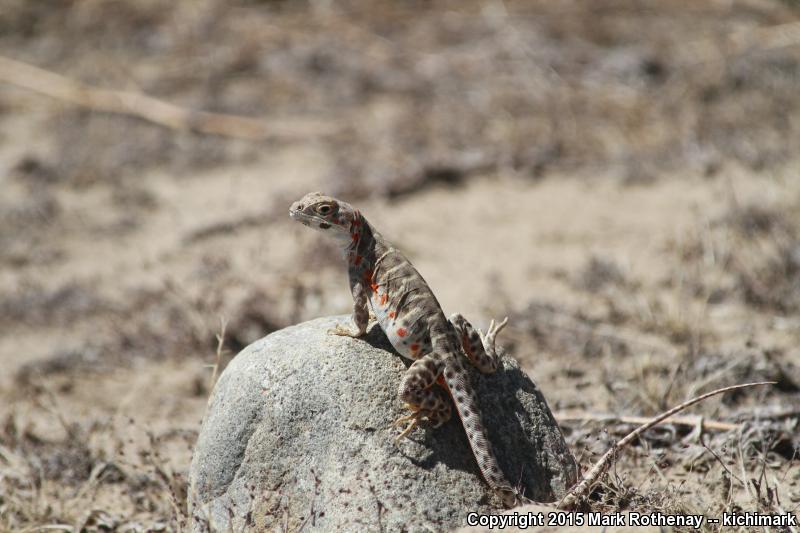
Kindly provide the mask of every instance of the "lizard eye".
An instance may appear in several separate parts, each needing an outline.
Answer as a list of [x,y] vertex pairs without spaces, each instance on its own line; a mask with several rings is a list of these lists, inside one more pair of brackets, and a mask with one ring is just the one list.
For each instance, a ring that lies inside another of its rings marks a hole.
[[323,204],[317,208],[317,212],[322,215],[327,215],[332,211],[332,207],[328,204]]

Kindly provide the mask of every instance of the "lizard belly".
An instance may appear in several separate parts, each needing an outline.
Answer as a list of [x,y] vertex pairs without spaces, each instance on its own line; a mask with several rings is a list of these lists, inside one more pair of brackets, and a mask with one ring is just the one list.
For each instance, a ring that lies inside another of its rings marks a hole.
[[409,324],[402,317],[398,317],[393,309],[388,295],[381,291],[375,291],[370,294],[369,301],[378,323],[392,345],[402,356],[412,359],[418,359],[431,351],[431,346],[429,334],[424,327],[420,327],[417,323]]

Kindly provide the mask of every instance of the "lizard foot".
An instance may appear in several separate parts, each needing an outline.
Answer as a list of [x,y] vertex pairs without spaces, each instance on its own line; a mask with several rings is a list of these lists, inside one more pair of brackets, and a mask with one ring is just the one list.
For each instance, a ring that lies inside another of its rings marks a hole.
[[507,487],[500,487],[495,490],[506,508],[512,508],[523,503],[526,503],[524,498],[517,489]]
[[488,329],[485,335],[480,329],[478,330],[482,340],[486,352],[493,355],[496,354],[495,344],[497,335],[508,325],[508,317],[506,317],[498,324],[496,324],[493,318],[491,321]]
[[412,414],[400,418],[393,423],[395,427],[400,426],[408,422],[410,422],[406,427],[395,439],[396,443],[405,437],[419,425],[420,420],[425,420],[429,419],[431,413],[428,410],[417,407],[410,404],[406,404],[406,407],[412,410]]
[[340,324],[337,324],[336,327],[330,329],[326,332],[332,335],[345,336],[353,338],[359,338],[365,335],[367,331],[360,331],[351,329]]

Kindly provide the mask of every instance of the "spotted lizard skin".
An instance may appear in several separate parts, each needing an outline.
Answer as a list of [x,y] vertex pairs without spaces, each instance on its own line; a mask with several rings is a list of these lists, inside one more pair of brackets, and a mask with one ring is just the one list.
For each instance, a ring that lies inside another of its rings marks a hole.
[[482,474],[489,486],[499,494],[504,504],[510,507],[519,502],[518,494],[501,471],[488,441],[480,415],[476,394],[470,382],[463,353],[481,372],[495,372],[500,361],[495,351],[495,338],[508,319],[496,326],[493,321],[485,336],[459,314],[446,318],[433,292],[411,263],[370,225],[360,212],[345,202],[315,192],[308,194],[290,207],[290,218],[333,236],[342,244],[348,264],[349,282],[354,303],[353,316],[354,328],[339,326],[331,332],[358,338],[366,333],[369,320],[368,305],[391,343],[401,355],[414,360],[400,383],[399,397],[411,411],[410,415],[399,419],[395,425],[407,424],[398,439],[404,437],[422,421],[436,428],[450,419],[453,401],[465,428],[469,443]]

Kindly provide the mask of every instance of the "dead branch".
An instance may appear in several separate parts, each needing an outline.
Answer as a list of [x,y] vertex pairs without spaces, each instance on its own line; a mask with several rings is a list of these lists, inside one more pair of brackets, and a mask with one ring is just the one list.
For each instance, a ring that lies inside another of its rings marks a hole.
[[[591,421],[618,422],[628,424],[647,424],[652,418],[635,416],[619,416],[611,414],[578,412],[561,412],[553,414],[558,422],[567,421]],[[695,427],[699,426],[704,430],[710,429],[711,430],[728,431],[738,429],[739,425],[731,423],[713,420],[706,420],[699,416],[685,416],[683,417],[671,417],[660,422],[656,425],[670,424]]]
[[262,140],[270,138],[295,139],[333,134],[338,128],[328,122],[293,119],[289,122],[279,123],[274,121],[269,124],[262,120],[239,116],[186,109],[139,93],[94,88],[49,71],[5,57],[0,56],[0,81],[96,111],[133,116],[174,130],[195,132],[251,140]]
[[219,369],[221,365],[222,356],[224,351],[224,345],[227,322],[226,318],[221,316],[220,319],[220,332],[216,336],[217,340],[216,357],[214,364],[212,365],[213,369],[211,380],[211,388],[212,390],[217,380]]
[[645,431],[658,424],[675,414],[699,402],[716,395],[738,389],[762,385],[775,384],[775,382],[756,382],[731,386],[715,390],[687,401],[653,418],[646,423],[638,427],[612,446],[592,467],[583,477],[584,478],[566,494],[559,503],[558,508],[565,509],[573,509],[580,500],[587,497],[592,487],[613,462],[617,454]]

